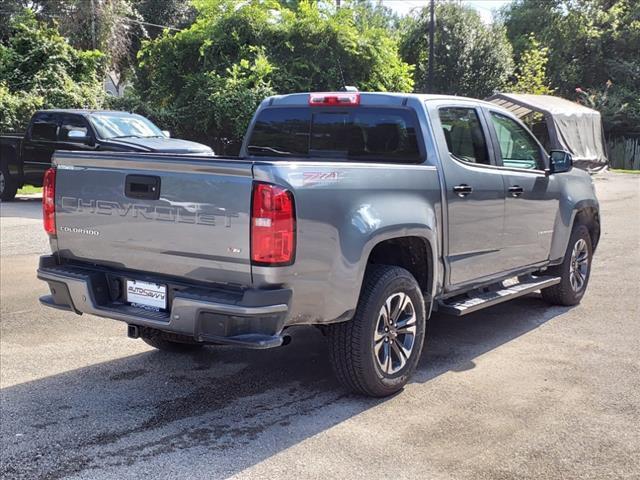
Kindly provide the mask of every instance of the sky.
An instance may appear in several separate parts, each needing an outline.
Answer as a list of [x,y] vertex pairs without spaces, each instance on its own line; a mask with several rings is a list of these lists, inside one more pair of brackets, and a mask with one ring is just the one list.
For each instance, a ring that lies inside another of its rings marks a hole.
[[[462,3],[470,6],[477,10],[485,22],[490,23],[493,17],[492,12],[511,2],[513,0],[462,0]],[[421,9],[429,4],[429,0],[383,0],[382,3],[386,6],[392,9],[397,13],[401,15],[405,15],[409,13],[414,9]]]

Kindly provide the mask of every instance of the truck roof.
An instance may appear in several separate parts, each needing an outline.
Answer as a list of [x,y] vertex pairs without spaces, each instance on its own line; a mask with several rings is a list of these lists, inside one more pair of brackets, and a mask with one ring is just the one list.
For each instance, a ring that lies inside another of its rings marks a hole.
[[[496,104],[474,98],[448,95],[428,94],[393,92],[335,92],[337,94],[343,94],[358,93],[360,96],[360,103],[366,105],[395,105],[404,103],[406,99],[415,98],[421,101],[442,100],[468,101],[479,104],[483,104],[495,108]],[[278,95],[269,97],[263,102],[263,106],[270,105],[279,105],[304,106],[308,105],[309,99],[309,95],[316,92],[305,92],[282,95]]]

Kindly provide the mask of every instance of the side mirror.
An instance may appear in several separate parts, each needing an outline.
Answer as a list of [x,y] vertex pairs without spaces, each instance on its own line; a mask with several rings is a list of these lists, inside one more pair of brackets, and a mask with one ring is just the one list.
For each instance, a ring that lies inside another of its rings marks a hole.
[[80,143],[87,143],[89,142],[89,138],[84,131],[80,130],[70,130],[67,135],[67,137],[70,141]]
[[551,150],[550,155],[550,167],[549,172],[550,174],[566,172],[572,169],[573,164],[572,155],[568,152],[561,150]]
[[166,130],[162,130],[163,135],[168,138],[172,137],[171,136],[171,135],[170,131]]

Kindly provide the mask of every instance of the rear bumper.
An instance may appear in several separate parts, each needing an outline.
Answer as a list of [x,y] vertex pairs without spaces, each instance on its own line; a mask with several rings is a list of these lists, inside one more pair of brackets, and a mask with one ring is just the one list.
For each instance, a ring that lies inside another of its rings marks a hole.
[[[279,346],[283,343],[282,331],[289,308],[291,289],[262,290],[246,289],[205,288],[129,272],[120,272],[87,265],[58,265],[54,256],[42,256],[36,276],[49,284],[51,294],[39,298],[42,304],[49,307],[119,320],[131,325],[142,326],[191,337],[200,342],[237,345],[252,348],[267,348]],[[124,301],[122,285],[125,279],[136,279],[167,284],[168,311],[151,311],[133,306]]]

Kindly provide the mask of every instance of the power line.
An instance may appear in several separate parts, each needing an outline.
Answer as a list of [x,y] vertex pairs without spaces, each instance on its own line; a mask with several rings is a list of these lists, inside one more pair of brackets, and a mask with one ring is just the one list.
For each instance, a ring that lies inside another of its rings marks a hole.
[[[121,20],[139,24],[149,26],[177,31],[182,31],[185,29],[182,29],[166,25],[162,25],[134,19],[123,17]],[[0,10],[0,13],[16,14],[16,11],[4,10]]]
[[435,31],[435,0],[431,0],[430,5],[429,14],[430,16],[428,38],[429,38],[429,46],[428,69],[428,82],[429,90],[433,91],[434,84],[433,79],[434,73],[435,51],[434,43]]
[[123,20],[143,25],[151,26],[161,28],[167,29],[179,32],[185,30],[169,26],[156,24],[148,22],[132,19],[128,18],[124,18]]

